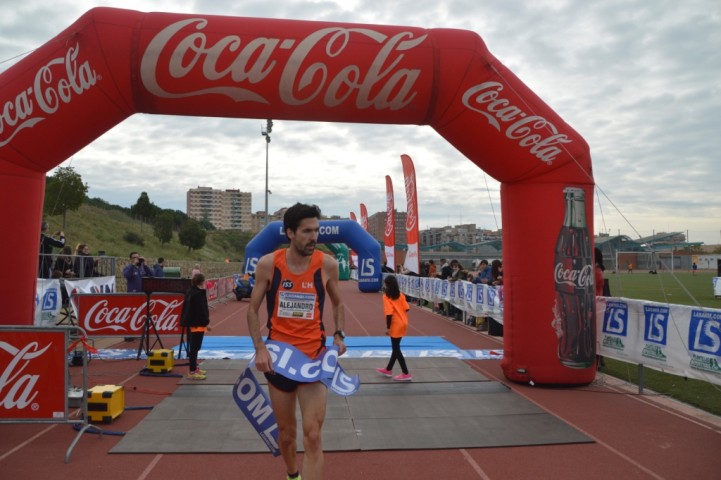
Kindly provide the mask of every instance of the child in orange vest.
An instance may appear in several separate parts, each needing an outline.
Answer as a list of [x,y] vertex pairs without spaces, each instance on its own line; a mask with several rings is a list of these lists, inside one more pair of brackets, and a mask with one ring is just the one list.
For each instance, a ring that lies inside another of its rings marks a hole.
[[409,307],[404,294],[400,292],[399,286],[395,275],[387,275],[384,281],[383,306],[386,319],[387,329],[386,334],[391,337],[392,353],[388,363],[387,368],[376,368],[378,372],[388,377],[392,377],[392,370],[397,359],[403,373],[393,377],[394,381],[411,381],[412,377],[408,370],[403,354],[400,348],[400,344],[407,331],[408,323],[408,315]]

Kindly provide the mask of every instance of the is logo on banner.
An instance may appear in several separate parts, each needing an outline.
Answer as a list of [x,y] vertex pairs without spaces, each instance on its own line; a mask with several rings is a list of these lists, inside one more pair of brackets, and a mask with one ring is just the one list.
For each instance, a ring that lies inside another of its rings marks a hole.
[[644,345],[641,356],[665,363],[667,360],[667,356],[664,350],[668,340],[669,308],[665,306],[643,305],[644,315]]
[[690,367],[696,369],[721,374],[721,367],[719,363],[721,360],[721,312],[715,311],[709,311],[694,309],[691,313],[691,319],[689,327],[688,343],[691,354]]
[[619,351],[624,351],[625,347],[623,340],[627,335],[629,314],[628,303],[620,301],[608,301],[606,305],[606,310],[604,314],[604,319],[602,331],[605,334],[603,340],[603,347]]

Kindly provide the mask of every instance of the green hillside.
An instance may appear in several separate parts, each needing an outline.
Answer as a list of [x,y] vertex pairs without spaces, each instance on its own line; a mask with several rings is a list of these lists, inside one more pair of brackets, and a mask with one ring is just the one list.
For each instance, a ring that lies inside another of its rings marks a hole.
[[[131,251],[138,251],[146,258],[153,261],[161,256],[167,259],[206,262],[225,262],[227,258],[232,262],[243,262],[246,243],[254,236],[250,232],[230,231],[207,231],[205,247],[188,252],[187,247],[181,245],[176,231],[171,241],[162,246],[153,233],[152,225],[135,220],[119,209],[104,209],[86,204],[81,205],[80,210],[67,212],[65,232],[67,244],[74,248],[79,243],[87,243],[90,247],[91,253],[95,255],[104,250],[105,255],[126,258]],[[61,215],[45,217],[52,232],[62,229],[63,220]],[[138,245],[127,242],[122,238],[129,232],[137,234],[143,241],[143,245]]]

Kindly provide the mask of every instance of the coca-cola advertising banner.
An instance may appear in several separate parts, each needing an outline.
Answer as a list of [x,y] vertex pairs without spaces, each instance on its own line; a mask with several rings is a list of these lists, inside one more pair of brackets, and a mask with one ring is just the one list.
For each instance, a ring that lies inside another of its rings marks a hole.
[[[0,225],[14,225],[14,234],[2,236],[2,251],[13,252],[5,260],[4,269],[14,274],[0,277],[0,291],[14,293],[3,305],[7,319],[21,325],[31,325],[45,174],[130,116],[139,113],[174,115],[412,125],[429,125],[463,155],[501,183],[506,304],[503,370],[507,377],[519,382],[587,384],[596,376],[593,366],[584,367],[590,351],[574,352],[574,345],[587,345],[586,317],[577,322],[566,314],[561,345],[549,318],[559,294],[553,286],[555,240],[563,223],[562,188],[572,185],[586,191],[587,225],[593,227],[593,179],[589,147],[583,138],[491,53],[478,33],[463,30],[218,16],[199,13],[144,12],[97,7],[0,74]],[[359,289],[376,292],[380,287],[380,255],[355,246]],[[418,272],[416,229],[408,229],[407,269]],[[418,224],[417,202],[407,213],[408,227]],[[249,259],[244,272],[254,272],[256,257]],[[567,307],[573,307],[570,294],[561,292]]]
[[[75,296],[74,303],[78,320],[78,326],[85,330],[88,336],[137,336],[143,334],[146,317],[147,299],[146,294],[134,294],[79,294]],[[177,335],[181,334],[180,319],[184,297],[182,294],[161,293],[150,295],[149,308],[150,317],[156,330],[159,335]]]
[[394,195],[392,181],[390,176],[386,175],[385,177],[386,183],[386,214],[384,234],[384,248],[386,259],[386,265],[395,271],[395,216]]
[[403,154],[401,157],[407,203],[406,224],[406,242],[408,248],[404,262],[404,267],[411,272],[420,273],[419,236],[418,207],[416,176],[413,161],[410,156]]
[[66,347],[68,343],[68,329],[44,328],[24,329],[20,327],[0,327],[0,421],[11,420],[50,420],[61,421],[66,418],[66,370],[67,366]]

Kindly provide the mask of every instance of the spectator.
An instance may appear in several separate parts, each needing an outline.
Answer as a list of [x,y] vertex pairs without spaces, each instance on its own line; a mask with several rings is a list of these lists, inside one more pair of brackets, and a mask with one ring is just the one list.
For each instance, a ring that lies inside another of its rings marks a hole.
[[492,275],[491,268],[488,264],[488,260],[484,259],[480,261],[479,268],[477,275],[473,278],[473,283],[478,284],[490,284],[492,281]]
[[95,276],[94,273],[97,262],[92,257],[90,254],[90,250],[88,245],[84,243],[79,243],[76,248],[74,263],[74,271],[79,278],[89,278]]
[[426,261],[427,262],[421,262],[419,276],[424,277],[428,277],[429,265],[430,264]]
[[153,276],[157,278],[161,278],[164,277],[164,259],[163,257],[159,257],[157,262],[153,267]]
[[428,269],[428,277],[433,278],[437,277],[437,270],[435,262],[432,259],[428,261],[429,266]]
[[61,248],[65,246],[65,237],[63,231],[57,231],[54,235],[50,236],[45,233],[49,230],[49,224],[46,222],[42,222],[41,227],[39,253],[38,278],[51,278],[52,274],[51,268],[53,263],[52,255],[53,251],[53,247],[57,248]]
[[194,267],[191,272],[191,279],[196,275],[200,273],[202,273],[200,264],[198,263],[197,262],[194,266]]
[[[608,293],[609,295],[605,295],[605,291],[607,287],[604,276],[605,267],[603,263],[603,255],[601,250],[597,247],[595,247],[594,251],[595,269],[594,267],[595,290],[595,296],[610,296],[610,290]],[[603,356],[597,354],[597,367],[599,370],[605,366],[605,360]]]
[[[491,285],[494,286],[499,287],[503,285],[503,273],[502,262],[497,259],[491,262]],[[488,334],[494,336],[503,336],[503,325],[491,317],[486,317],[488,324]]]
[[142,292],[142,277],[152,277],[154,272],[147,266],[143,257],[136,251],[130,253],[129,257],[131,263],[123,269],[123,277],[125,278],[127,286],[127,292]]
[[498,286],[503,285],[503,273],[502,262],[496,259],[492,261],[491,266],[491,285]]
[[[440,258],[440,272],[436,274],[436,277],[441,279],[446,280],[452,275],[452,269],[445,258]],[[449,311],[448,306],[448,302],[444,301],[434,305],[434,311],[442,315],[446,315]]]
[[61,277],[66,278],[74,278],[76,275],[74,268],[72,254],[72,248],[66,244],[62,249],[56,260],[54,266],[52,270],[61,272]]
[[[446,279],[452,282],[465,280],[467,273],[465,274],[462,266],[459,261],[454,259],[450,263],[451,271],[451,275]],[[448,302],[444,302],[444,305],[449,317],[459,321],[462,320],[463,314],[462,310]]]
[[439,278],[446,280],[449,276],[450,277],[452,273],[452,269],[445,258],[440,259],[441,267],[440,274],[438,274]]
[[188,350],[189,366],[189,373],[186,378],[193,380],[206,380],[206,371],[199,368],[197,361],[198,353],[201,349],[205,333],[211,330],[209,323],[209,309],[207,296],[205,288],[205,276],[201,273],[193,276],[191,280],[192,285],[186,294],[183,304],[183,309],[180,322],[181,326],[189,328],[188,340],[189,346]]

